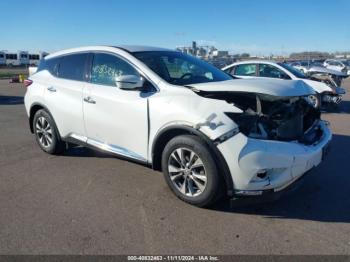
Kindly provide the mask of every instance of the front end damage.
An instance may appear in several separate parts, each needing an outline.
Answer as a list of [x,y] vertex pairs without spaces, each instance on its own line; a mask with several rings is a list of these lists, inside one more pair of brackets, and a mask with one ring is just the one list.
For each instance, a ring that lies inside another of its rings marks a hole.
[[342,97],[345,93],[345,89],[344,89],[340,87],[342,80],[344,77],[324,72],[320,72],[316,70],[313,70],[308,72],[308,76],[310,80],[321,82],[325,84],[329,87],[330,87],[332,91],[330,92],[323,92],[321,98],[321,103],[324,105],[328,105],[332,104],[335,105],[339,104],[342,100]]
[[269,192],[278,192],[289,186],[303,175],[321,162],[332,136],[327,123],[320,119],[320,111],[312,106],[308,100],[306,94],[302,96],[279,96],[247,92],[228,92],[195,90],[198,95],[208,98],[222,100],[241,110],[241,112],[224,112],[238,126],[230,135],[215,141],[217,147],[226,160],[234,183],[235,197],[259,196]]

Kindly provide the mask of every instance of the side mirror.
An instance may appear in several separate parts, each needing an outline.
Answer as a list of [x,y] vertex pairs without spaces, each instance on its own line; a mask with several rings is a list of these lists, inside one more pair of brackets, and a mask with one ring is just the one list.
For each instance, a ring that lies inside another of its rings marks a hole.
[[123,75],[116,78],[116,86],[121,89],[126,90],[138,90],[142,88],[144,84],[145,81],[144,78],[138,75]]

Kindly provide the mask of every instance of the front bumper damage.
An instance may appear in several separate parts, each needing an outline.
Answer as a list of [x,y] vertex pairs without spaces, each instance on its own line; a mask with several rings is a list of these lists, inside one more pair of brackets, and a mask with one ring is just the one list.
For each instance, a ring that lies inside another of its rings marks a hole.
[[322,135],[318,141],[310,145],[307,145],[296,142],[287,142],[271,140],[264,140],[249,138],[241,133],[239,133],[228,140],[218,145],[218,148],[226,160],[231,174],[235,189],[234,198],[258,198],[264,198],[268,196],[273,199],[280,196],[284,191],[288,189],[298,181],[309,171],[320,164],[328,149],[332,136],[326,122],[320,120],[319,127],[322,131]]
[[322,102],[324,104],[339,104],[342,100],[342,96],[346,93],[344,88],[338,87],[337,86],[334,93],[326,93],[322,94],[322,98],[321,96]]

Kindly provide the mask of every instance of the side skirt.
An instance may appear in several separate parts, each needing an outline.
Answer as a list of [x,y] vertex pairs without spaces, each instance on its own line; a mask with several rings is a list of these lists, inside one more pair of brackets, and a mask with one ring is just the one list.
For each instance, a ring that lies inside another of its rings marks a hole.
[[113,155],[117,156],[119,158],[127,160],[138,163],[143,165],[150,166],[151,164],[144,158],[139,155],[124,148],[113,145],[108,144],[92,139],[87,138],[87,137],[74,134],[71,134],[66,137],[61,139],[64,141],[70,143],[79,145],[97,150],[104,152],[110,153]]

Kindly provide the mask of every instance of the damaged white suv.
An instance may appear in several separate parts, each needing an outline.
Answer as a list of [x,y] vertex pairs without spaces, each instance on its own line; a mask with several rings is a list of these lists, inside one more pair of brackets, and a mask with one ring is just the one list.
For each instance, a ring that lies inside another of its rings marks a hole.
[[25,97],[25,104],[31,130],[35,135],[38,144],[46,153],[57,154],[63,151],[67,142],[94,147],[151,166],[155,169],[163,171],[167,184],[178,197],[187,202],[199,206],[209,206],[221,196],[240,197],[257,197],[277,195],[321,162],[332,136],[325,122],[320,119],[320,112],[310,105],[306,97],[315,92],[302,81],[254,80],[234,80],[231,76],[196,58],[171,50],[149,47],[127,46],[93,46],[61,51],[47,56],[42,60],[36,73],[26,80],[27,90]]

